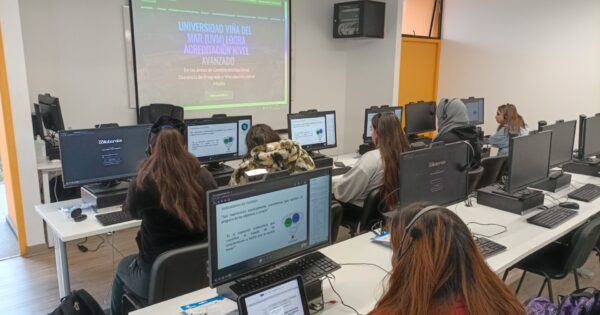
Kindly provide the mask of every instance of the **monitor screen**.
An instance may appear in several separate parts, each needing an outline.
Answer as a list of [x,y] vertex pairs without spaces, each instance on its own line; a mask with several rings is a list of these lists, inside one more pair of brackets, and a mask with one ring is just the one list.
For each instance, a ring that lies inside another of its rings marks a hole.
[[462,101],[466,106],[470,124],[475,125],[479,125],[484,124],[484,98],[474,98],[472,97],[467,99],[462,99]]
[[451,204],[466,199],[468,194],[468,182],[469,146],[464,142],[457,142],[449,144],[444,144],[438,142],[425,149],[406,152],[401,154],[399,166],[400,206],[404,207],[416,202],[425,201],[441,205]]
[[76,187],[88,184],[133,177],[137,172],[138,165],[146,156],[147,141],[151,125],[137,125],[124,127],[93,129],[71,130],[59,132],[60,151],[63,174],[64,187]]
[[330,222],[331,168],[325,168],[277,178],[261,182],[209,191],[207,195],[210,271],[210,286],[214,287],[237,279],[243,276],[330,244]]
[[394,112],[400,121],[401,123],[402,119],[403,107],[389,107],[385,107],[373,108],[369,108],[365,109],[365,116],[363,136],[363,140],[366,142],[372,141],[372,129],[373,131],[372,123],[372,119],[377,113],[386,112]]
[[592,117],[588,117],[585,122],[584,138],[583,151],[583,157],[586,158],[595,156],[600,154],[600,114]]
[[238,302],[239,310],[241,315],[264,315],[268,314],[279,315],[308,315],[310,314],[304,291],[304,286],[300,276],[298,276],[258,290],[247,295],[241,296]]
[[565,122],[558,122],[552,125],[547,125],[542,127],[542,131],[551,130],[552,132],[552,137],[550,155],[550,167],[558,166],[571,160],[573,155],[573,151],[576,125],[576,120]]
[[34,140],[38,135],[41,139],[45,137],[45,134],[41,115],[40,115],[36,113],[31,115],[32,119],[32,124],[33,128]]
[[51,94],[45,93],[47,94],[38,94],[38,104],[34,104],[35,109],[37,114],[41,115],[44,126],[47,130],[51,130],[57,132],[65,129],[61,111],[60,106],[59,99],[50,95]]
[[335,111],[330,111],[314,112],[305,112],[288,115],[288,124],[289,138],[301,144],[302,147],[306,150],[317,150],[336,147],[336,126]]
[[411,135],[423,132],[434,131],[436,130],[436,106],[435,102],[418,102],[416,103],[410,103],[405,106],[405,126],[407,134]]
[[510,151],[508,161],[508,178],[504,186],[504,190],[508,192],[514,192],[527,186],[543,179],[548,176],[549,168],[551,141],[552,143],[552,132],[548,131],[535,132],[528,135],[513,137],[510,140],[509,145]]
[[252,116],[236,116],[234,117],[217,117],[186,120],[187,130],[187,139],[188,151],[203,162],[219,162],[239,159],[243,157],[248,153],[248,149],[246,145],[246,136],[252,124]]

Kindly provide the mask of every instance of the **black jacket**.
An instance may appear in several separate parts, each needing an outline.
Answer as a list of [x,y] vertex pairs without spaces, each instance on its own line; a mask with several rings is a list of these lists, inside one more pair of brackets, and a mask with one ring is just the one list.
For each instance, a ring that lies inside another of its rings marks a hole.
[[465,140],[469,142],[473,148],[474,154],[471,161],[471,170],[475,169],[480,166],[482,144],[478,136],[477,130],[475,126],[468,126],[466,127],[456,128],[436,137],[433,141],[442,141],[446,143],[451,143]]

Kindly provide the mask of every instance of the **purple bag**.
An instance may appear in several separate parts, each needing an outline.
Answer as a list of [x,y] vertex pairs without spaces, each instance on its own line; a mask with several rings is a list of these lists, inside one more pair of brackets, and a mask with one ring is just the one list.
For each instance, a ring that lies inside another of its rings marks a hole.
[[593,288],[584,288],[575,291],[569,295],[565,296],[559,296],[560,301],[558,314],[563,315],[600,315],[600,290]]
[[537,297],[527,300],[525,303],[525,309],[528,315],[554,315],[558,314],[558,306],[550,301],[544,297]]

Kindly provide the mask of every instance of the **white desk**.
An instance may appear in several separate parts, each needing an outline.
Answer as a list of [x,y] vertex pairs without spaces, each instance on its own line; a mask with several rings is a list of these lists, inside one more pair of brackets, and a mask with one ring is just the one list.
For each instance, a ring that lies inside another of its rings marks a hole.
[[[59,290],[59,294],[61,298],[70,293],[70,283],[68,267],[68,262],[66,246],[66,242],[82,238],[139,226],[141,221],[137,220],[121,223],[109,226],[102,226],[95,218],[96,214],[90,211],[83,211],[89,217],[81,222],[75,222],[70,216],[68,212],[64,212],[59,209],[64,208],[68,208],[81,204],[81,199],[76,199],[56,203],[36,205],[35,210],[51,229],[53,231],[55,247],[54,246]],[[108,208],[100,209],[98,213],[103,213],[120,210],[120,206]]]
[[[600,211],[600,198],[591,203],[579,202],[580,206],[579,214],[553,229],[548,229],[529,224],[525,220],[539,211],[535,211],[523,216],[479,205],[467,207],[462,202],[447,208],[456,212],[465,222],[494,223],[506,226],[508,232],[489,238],[508,247],[507,250],[488,259],[487,262],[492,270],[499,274],[520,260],[579,226],[592,216]],[[386,274],[381,270],[373,266],[363,265],[346,265],[334,273],[336,279],[333,284],[346,303],[354,307],[361,313],[365,314],[372,309],[382,292]],[[374,234],[368,233],[320,250],[337,263],[374,263],[387,270],[391,270],[391,249],[368,241]],[[205,288],[131,313],[135,315],[164,314],[181,314],[180,306],[199,301],[216,295],[216,290]],[[325,305],[326,314],[354,314],[351,310],[338,303]],[[573,183],[579,187],[583,183],[591,183],[600,184],[600,178],[573,174]],[[483,234],[494,234],[500,228],[469,225],[473,232]],[[326,280],[323,284],[325,300],[338,300]],[[563,197],[574,188],[569,188],[550,195],[556,198]],[[349,166],[353,155],[346,155],[338,159]],[[552,205],[547,200],[546,205]]]

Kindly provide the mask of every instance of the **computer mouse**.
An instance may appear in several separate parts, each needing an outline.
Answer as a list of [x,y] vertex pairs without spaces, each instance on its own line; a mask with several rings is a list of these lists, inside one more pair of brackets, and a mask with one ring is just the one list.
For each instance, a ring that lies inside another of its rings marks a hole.
[[579,209],[579,204],[575,202],[571,202],[567,201],[568,202],[563,202],[559,203],[559,206],[564,208],[573,209]]
[[334,165],[334,166],[342,168],[346,166],[345,165],[343,162],[339,162],[337,161],[333,163]]

